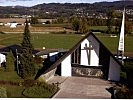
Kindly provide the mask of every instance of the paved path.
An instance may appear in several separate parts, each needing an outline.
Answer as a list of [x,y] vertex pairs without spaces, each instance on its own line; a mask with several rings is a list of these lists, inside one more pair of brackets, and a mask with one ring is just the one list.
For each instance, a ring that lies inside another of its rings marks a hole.
[[108,81],[106,81],[101,79],[95,78],[79,77],[66,77],[56,76],[54,77],[47,82],[50,83],[55,83],[59,82],[60,84],[60,89],[58,93],[56,94],[55,95],[53,98],[73,98],[77,99],[75,98],[84,99],[86,98],[91,99],[107,99],[105,98],[109,99],[111,98],[111,94],[105,89],[108,88],[109,88],[113,85]]

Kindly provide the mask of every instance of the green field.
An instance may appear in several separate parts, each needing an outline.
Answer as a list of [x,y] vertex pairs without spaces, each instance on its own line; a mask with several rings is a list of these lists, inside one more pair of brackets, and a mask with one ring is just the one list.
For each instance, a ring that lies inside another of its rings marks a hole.
[[[44,48],[42,47],[49,48],[56,48],[56,49],[60,48],[69,49],[74,45],[82,38],[84,38],[80,35],[76,34],[31,34],[31,40],[32,42],[34,47],[37,48]],[[5,46],[16,44],[20,44],[22,40],[22,34],[0,34],[0,45],[7,45]],[[97,35],[97,36],[108,49],[112,51],[116,51],[117,50],[118,42],[119,37],[115,38],[113,36],[113,38],[108,35]],[[128,52],[133,52],[133,36],[125,36],[125,51]]]
[[[118,47],[118,43],[119,37],[116,38],[112,37],[114,38],[107,36],[103,37],[105,36],[98,36],[98,37],[107,48],[112,51],[116,51]],[[133,52],[133,37],[132,36],[129,36],[125,37],[125,52]]]

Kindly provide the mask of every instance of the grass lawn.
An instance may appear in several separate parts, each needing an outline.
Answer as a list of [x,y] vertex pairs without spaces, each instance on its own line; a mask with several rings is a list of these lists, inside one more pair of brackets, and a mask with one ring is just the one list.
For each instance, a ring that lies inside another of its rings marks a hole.
[[[33,88],[33,86],[27,86],[29,87],[22,85],[22,83],[25,81],[19,77],[16,73],[15,71],[7,71],[1,67],[0,70],[0,87],[2,87],[6,89],[7,97],[10,98],[28,98],[26,97],[35,98],[33,97],[42,98],[40,97],[46,98],[50,98],[53,94],[59,90],[58,88],[54,87],[51,85],[47,86],[49,85],[47,83],[43,83],[43,85],[46,87],[42,87],[38,85],[38,86],[36,85],[37,88]],[[12,82],[17,82],[21,83],[21,85],[13,85]],[[49,89],[52,89],[52,91],[49,91]],[[25,95],[22,94],[24,93]],[[30,89],[32,90],[29,90]],[[23,92],[24,91],[26,92]]]
[[[80,40],[81,36],[79,35],[74,35],[58,34],[54,35],[56,34],[31,34],[31,40],[35,48],[44,48],[42,47],[51,48],[62,48],[67,49],[71,48],[74,44]],[[7,34],[0,34],[0,45],[6,45],[6,46],[14,44],[20,44],[22,40],[22,34],[11,34],[13,35]]]
[[[7,52],[6,60],[7,60],[6,64],[6,68],[2,67],[0,67],[0,91],[3,91],[0,93],[0,97],[3,97],[4,95],[4,94],[8,96],[5,97],[12,98],[16,98],[29,97],[33,98],[34,97],[38,97],[38,99],[41,95],[41,97],[45,97],[50,98],[56,91],[57,93],[58,88],[54,85],[50,85],[44,82],[42,82],[43,86],[43,88],[38,85],[39,83],[39,81],[28,80],[24,81],[21,77],[19,77],[17,73],[14,69],[15,69],[14,64],[14,60],[13,60],[14,58],[12,53],[10,51],[8,54]],[[26,94],[24,96],[23,94],[24,92],[22,92],[28,89],[27,88],[33,89],[31,90],[27,90],[29,91],[24,93]],[[40,90],[36,90],[36,88],[31,87],[34,86],[35,84],[39,89]],[[1,88],[1,87],[5,89],[6,92],[2,89]],[[29,95],[30,92],[30,97]],[[2,92],[3,94],[1,94]],[[35,83],[36,81],[36,84]],[[52,91],[49,91],[50,90]]]
[[[69,49],[79,41],[82,37],[83,36],[76,34],[78,35],[72,34],[31,34],[31,40],[35,48],[44,48],[42,47],[51,48],[56,48],[56,49],[60,48]],[[21,33],[19,34],[0,34],[0,45],[5,45],[20,44],[22,40],[22,35]],[[117,51],[118,43],[118,41],[119,37],[115,38],[113,38],[108,35],[104,35],[100,34],[102,35],[97,35],[97,36],[108,49],[112,51]],[[133,36],[126,36],[125,39],[125,51],[128,52],[133,52],[133,43],[132,45],[133,41]]]
[[0,85],[3,87],[7,90],[7,97],[10,98],[25,98],[22,94],[22,93],[25,88],[26,87],[21,86],[17,86],[7,85]]
[[18,77],[17,73],[14,71],[7,71],[2,69],[4,68],[0,68],[0,80],[9,81],[14,81],[18,82],[19,81],[24,81],[19,77]]
[[[107,36],[97,36],[106,47],[111,51],[117,51],[118,45],[118,43],[119,37],[116,38]],[[133,43],[132,45],[133,41],[133,37],[131,36],[125,36],[125,52],[133,52]]]
[[79,35],[70,35],[58,34],[54,35],[56,34],[49,34],[45,35],[41,34],[36,34],[32,36],[32,42],[33,42],[35,47],[40,48],[44,47],[49,48],[59,48],[70,49],[74,44],[80,40],[81,36]]
[[107,27],[105,26],[89,26],[89,29],[96,30],[107,30]]

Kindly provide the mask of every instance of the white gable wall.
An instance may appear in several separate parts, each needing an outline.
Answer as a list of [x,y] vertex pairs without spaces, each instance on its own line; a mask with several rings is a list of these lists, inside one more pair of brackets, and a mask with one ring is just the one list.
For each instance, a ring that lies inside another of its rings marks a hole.
[[119,81],[120,79],[120,70],[121,66],[111,57],[110,56],[110,60],[109,71],[108,80]]
[[82,50],[83,49],[84,49],[86,43],[88,47],[89,45],[89,41],[86,39],[81,43],[81,65],[84,65],[88,66],[88,59],[86,50]]
[[85,65],[88,66],[88,62],[87,51],[89,55],[89,51],[88,50],[86,51],[87,50],[82,50],[83,49],[84,49],[85,45],[86,43],[88,48],[89,46],[89,41],[93,41],[91,42],[93,50],[91,50],[91,55],[90,62],[90,66],[98,66],[99,64],[99,44],[97,40],[95,38],[94,40],[94,36],[93,38],[91,35],[81,43],[81,59],[81,65]]
[[98,66],[99,64],[99,57],[97,56],[95,51],[93,49],[91,52],[91,56],[90,65],[93,66]]
[[61,76],[72,76],[72,72],[70,71],[72,71],[71,62],[71,55],[70,55],[64,59],[61,63]]

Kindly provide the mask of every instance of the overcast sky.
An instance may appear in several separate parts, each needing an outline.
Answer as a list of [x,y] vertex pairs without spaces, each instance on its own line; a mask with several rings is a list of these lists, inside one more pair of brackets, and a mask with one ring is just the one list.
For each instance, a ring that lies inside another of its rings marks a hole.
[[115,1],[119,1],[117,0],[0,0],[0,6],[13,6],[17,5],[26,6],[31,6],[44,3],[93,3],[95,2],[106,1],[110,2]]

